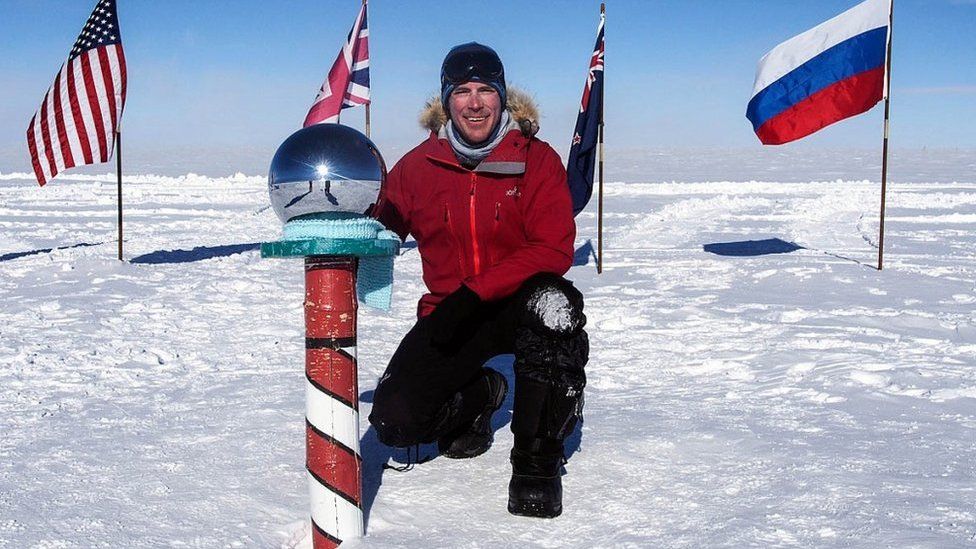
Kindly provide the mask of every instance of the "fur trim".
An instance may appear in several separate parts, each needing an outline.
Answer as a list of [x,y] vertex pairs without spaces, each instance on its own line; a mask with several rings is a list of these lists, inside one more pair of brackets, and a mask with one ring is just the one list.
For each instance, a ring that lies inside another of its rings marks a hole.
[[[527,137],[533,137],[539,130],[539,112],[532,97],[517,88],[508,87],[507,92],[507,110],[520,127],[522,134]],[[435,96],[427,101],[419,117],[420,124],[423,128],[436,133],[447,123],[447,114],[439,96]]]

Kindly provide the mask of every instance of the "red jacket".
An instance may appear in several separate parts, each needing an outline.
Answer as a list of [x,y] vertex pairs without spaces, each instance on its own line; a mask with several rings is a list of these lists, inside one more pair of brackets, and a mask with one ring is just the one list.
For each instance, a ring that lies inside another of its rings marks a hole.
[[418,303],[418,316],[427,316],[444,297],[464,283],[487,302],[512,295],[527,278],[542,271],[563,275],[572,264],[575,227],[565,170],[557,153],[545,142],[512,129],[492,153],[473,170],[465,169],[459,164],[449,143],[432,132],[428,139],[406,154],[390,171],[377,216],[381,222],[404,238],[411,233],[416,240],[422,261],[424,281],[429,291]]

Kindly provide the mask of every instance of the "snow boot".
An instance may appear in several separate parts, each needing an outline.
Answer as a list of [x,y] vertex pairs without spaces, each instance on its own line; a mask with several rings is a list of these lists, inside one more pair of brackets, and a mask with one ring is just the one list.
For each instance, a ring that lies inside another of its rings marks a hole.
[[583,404],[582,393],[582,379],[575,385],[563,385],[539,381],[527,376],[517,376],[512,430],[515,434],[515,444],[511,454],[512,476],[509,486],[508,511],[516,515],[544,518],[554,518],[562,513],[562,487],[560,473],[565,461],[563,442],[573,431],[578,421]]
[[588,360],[589,347],[581,294],[565,279],[539,276],[527,287],[525,310],[515,338],[515,389],[512,426],[515,442],[511,457],[513,472],[509,487],[508,511],[516,515],[545,518],[558,517],[562,511],[561,467],[566,461],[564,455],[564,440],[572,434],[582,416],[586,378],[584,368]]
[[485,374],[474,383],[481,384],[480,389],[484,391],[487,401],[483,409],[470,424],[455,432],[438,439],[438,448],[441,454],[448,458],[457,459],[473,458],[486,452],[491,446],[493,442],[493,432],[491,428],[491,419],[495,411],[499,409],[504,401],[508,386],[507,381],[501,373],[489,368],[485,368]]
[[562,513],[562,489],[560,473],[562,466],[565,462],[561,441],[547,441],[539,439],[533,450],[526,450],[516,447],[512,451],[510,460],[513,468],[513,474],[509,484],[508,512],[515,515],[542,518],[555,518]]
[[[582,367],[587,347],[586,332],[580,332],[577,336],[563,343],[563,352],[559,353],[562,361],[548,361],[549,365],[532,364],[516,358],[515,402],[512,425],[515,441],[511,456],[513,472],[509,487],[508,511],[516,515],[545,518],[558,517],[562,511],[561,466],[566,463],[563,442],[574,430],[582,414],[585,377]],[[574,356],[579,360],[567,360]]]

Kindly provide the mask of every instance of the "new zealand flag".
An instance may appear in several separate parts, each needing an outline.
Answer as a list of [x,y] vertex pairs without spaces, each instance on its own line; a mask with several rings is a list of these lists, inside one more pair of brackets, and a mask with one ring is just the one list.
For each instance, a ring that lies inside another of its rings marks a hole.
[[596,162],[598,134],[602,116],[604,69],[604,29],[605,17],[601,14],[596,43],[591,59],[586,82],[581,102],[581,107],[574,132],[567,167],[569,188],[572,196],[574,216],[583,210],[592,195],[594,172]]

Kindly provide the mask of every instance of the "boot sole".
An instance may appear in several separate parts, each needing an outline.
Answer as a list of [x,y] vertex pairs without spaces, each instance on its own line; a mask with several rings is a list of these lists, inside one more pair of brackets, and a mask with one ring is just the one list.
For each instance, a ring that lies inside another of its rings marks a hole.
[[508,512],[514,515],[538,518],[555,518],[562,514],[562,508],[561,504],[556,507],[548,507],[540,503],[530,502],[526,502],[514,503],[510,501],[508,505]]

